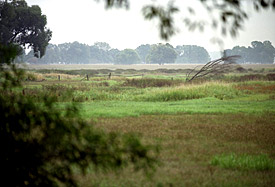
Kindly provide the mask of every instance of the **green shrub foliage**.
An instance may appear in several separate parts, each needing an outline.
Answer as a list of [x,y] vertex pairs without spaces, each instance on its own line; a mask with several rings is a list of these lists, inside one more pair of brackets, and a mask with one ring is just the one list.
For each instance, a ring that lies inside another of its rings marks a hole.
[[157,152],[157,147],[147,145],[143,145],[138,137],[134,135],[121,135],[117,133],[106,133],[94,128],[92,124],[86,122],[78,117],[78,110],[76,106],[72,104],[66,107],[62,112],[55,106],[54,99],[45,96],[42,102],[36,102],[30,97],[26,97],[20,92],[15,92],[20,86],[20,82],[23,72],[17,69],[9,63],[14,57],[13,53],[9,53],[7,59],[8,65],[4,66],[0,64],[0,117],[1,121],[0,130],[0,145],[1,149],[0,160],[1,182],[10,186],[58,186],[62,184],[66,186],[77,186],[77,181],[74,177],[74,172],[80,170],[84,175],[87,168],[96,168],[111,169],[122,168],[129,165],[133,165],[135,169],[144,169],[151,172],[157,162],[156,156]]

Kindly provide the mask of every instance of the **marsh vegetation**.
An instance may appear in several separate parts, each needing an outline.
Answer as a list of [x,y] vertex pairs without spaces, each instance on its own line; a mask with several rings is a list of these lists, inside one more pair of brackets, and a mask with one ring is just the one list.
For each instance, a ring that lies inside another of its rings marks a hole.
[[[22,89],[16,90],[18,94],[33,98],[38,102],[46,96],[52,96],[56,100],[55,107],[62,111],[68,102],[76,102],[79,108],[80,117],[89,123],[93,123],[96,129],[111,133],[130,133],[138,134],[143,143],[158,145],[160,149],[159,158],[160,164],[150,178],[140,172],[133,172],[133,167],[127,167],[123,170],[111,172],[98,171],[90,168],[85,176],[75,170],[74,175],[81,186],[197,186],[272,186],[275,182],[275,125],[275,75],[274,67],[251,67],[237,68],[225,75],[216,77],[206,77],[190,82],[185,81],[187,69],[164,69],[148,70],[122,69],[110,70],[106,69],[88,70],[53,70],[49,69],[29,70],[24,80]],[[89,74],[89,80],[84,78]],[[109,73],[113,73],[110,79]],[[61,79],[57,80],[60,74]]]

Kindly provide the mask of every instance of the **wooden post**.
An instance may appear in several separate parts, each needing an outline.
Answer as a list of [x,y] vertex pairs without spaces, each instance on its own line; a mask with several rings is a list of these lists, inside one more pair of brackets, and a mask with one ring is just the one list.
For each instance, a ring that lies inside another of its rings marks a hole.
[[87,81],[89,81],[89,75],[88,74],[86,75]]
[[59,74],[58,77],[59,82],[61,78]]
[[108,76],[109,79],[111,79],[111,71]]

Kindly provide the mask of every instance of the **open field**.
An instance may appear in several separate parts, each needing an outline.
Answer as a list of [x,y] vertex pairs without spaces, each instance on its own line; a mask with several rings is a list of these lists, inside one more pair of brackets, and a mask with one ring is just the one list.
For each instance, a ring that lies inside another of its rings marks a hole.
[[[69,70],[90,69],[96,70],[101,69],[107,69],[111,70],[120,69],[131,69],[140,70],[145,69],[149,70],[164,69],[191,69],[197,66],[203,66],[199,64],[167,64],[163,65],[151,64],[146,64],[126,65],[121,65],[101,64],[65,64],[67,65],[59,64],[44,65],[42,64],[31,64],[29,65],[23,65],[24,68],[29,69],[50,69]],[[243,67],[247,69],[250,68],[254,69],[271,68],[275,68],[275,64],[244,64]]]
[[[159,159],[160,163],[154,174],[149,177],[140,172],[136,172],[129,168],[115,172],[94,171],[91,167],[86,176],[81,176],[76,170],[75,176],[80,182],[81,186],[198,186],[275,186],[275,84],[274,65],[250,65],[239,71],[234,71],[227,75],[214,78],[207,78],[189,83],[185,82],[185,72],[186,66],[182,65],[183,70],[175,70],[179,67],[175,65],[154,66],[146,67],[142,65],[126,66],[110,66],[82,65],[70,65],[66,68],[62,65],[49,66],[44,70],[37,65],[30,67],[36,69],[29,72],[21,90],[17,90],[19,94],[23,94],[27,97],[31,97],[39,103],[44,97],[51,96],[55,98],[57,107],[61,112],[68,103],[75,102],[80,108],[81,117],[89,121],[97,127],[108,132],[135,133],[142,137],[143,142],[160,145]],[[108,78],[108,74],[112,69],[114,76]],[[86,74],[91,75],[89,80],[85,79]],[[65,71],[57,71],[48,69],[57,69]],[[157,70],[160,66],[163,70]],[[58,81],[58,75],[62,77]]]

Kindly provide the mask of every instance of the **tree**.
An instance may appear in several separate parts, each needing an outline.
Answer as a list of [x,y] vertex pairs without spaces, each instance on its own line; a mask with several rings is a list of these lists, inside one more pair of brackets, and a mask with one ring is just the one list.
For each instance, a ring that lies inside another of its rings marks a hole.
[[0,80],[0,116],[1,120],[0,131],[0,146],[1,150],[0,159],[0,167],[1,182],[10,186],[57,186],[61,183],[66,186],[77,186],[77,182],[73,175],[73,168],[78,168],[84,175],[88,167],[111,169],[122,168],[128,165],[132,165],[137,169],[144,169],[149,171],[154,167],[157,162],[156,155],[157,151],[156,147],[141,144],[140,139],[134,135],[122,135],[115,133],[105,133],[96,129],[90,124],[79,118],[78,110],[75,105],[68,105],[61,114],[59,109],[56,108],[53,98],[49,96],[44,98],[44,102],[36,103],[33,99],[15,91],[21,89],[19,80],[22,79],[22,72],[11,65],[13,71],[10,72],[1,67]]
[[24,0],[18,1],[13,0],[11,1],[4,1],[0,0],[0,13],[1,17],[0,22],[0,43],[3,45],[17,44],[18,46],[31,47],[34,51],[34,55],[37,57],[42,57],[45,53],[46,47],[51,38],[52,34],[50,30],[46,28],[47,20],[45,15],[42,15],[41,10],[39,6],[31,6],[30,8]]
[[177,57],[176,63],[197,63],[195,64],[207,63],[209,60],[210,62],[210,57],[206,49],[202,47],[194,45],[185,45],[181,46],[176,46],[176,50],[178,54],[178,59]]
[[111,57],[111,62],[115,62],[116,55],[117,56],[120,52],[120,50],[116,49],[112,49],[108,51],[108,53]]
[[[210,16],[204,20],[193,20],[192,18],[196,11],[193,7],[179,7],[173,4],[173,1],[169,1],[166,6],[162,6],[155,3],[145,5],[142,9],[143,15],[145,19],[150,20],[156,19],[159,23],[159,31],[161,38],[167,40],[171,38],[176,33],[177,27],[175,21],[175,16],[180,14],[186,25],[189,30],[193,30],[198,29],[203,30],[205,26],[212,27],[219,30],[224,35],[228,35],[228,33],[233,37],[237,36],[238,32],[242,27],[244,23],[248,18],[248,9],[242,4],[245,2],[250,3],[245,0],[197,0],[208,12]],[[275,0],[251,0],[250,2],[253,6],[256,11],[271,8],[275,9]],[[130,5],[129,0],[105,0],[106,7],[109,8],[116,7],[129,9]]]
[[[54,97],[48,96],[38,103],[34,101],[32,96],[27,96],[20,92],[22,89],[21,81],[24,77],[24,71],[20,70],[12,63],[19,53],[19,47],[13,44],[14,40],[3,44],[1,40],[0,47],[0,117],[1,121],[0,126],[0,146],[1,150],[0,159],[0,167],[1,182],[10,186],[58,186],[61,184],[64,186],[77,186],[77,181],[73,175],[74,168],[85,174],[87,168],[92,165],[95,168],[113,169],[122,168],[128,165],[133,165],[135,169],[151,170],[157,162],[156,156],[154,153],[158,152],[157,147],[142,144],[137,136],[133,135],[123,135],[116,133],[105,133],[94,128],[93,125],[79,118],[77,107],[74,104],[66,106],[61,114],[60,109],[56,108]],[[25,41],[23,45],[32,45],[33,40]],[[33,19],[28,17],[19,17],[27,21]],[[8,35],[7,31],[1,31],[2,36]],[[38,48],[39,53],[43,56],[42,48]],[[19,2],[24,4],[24,0]]]
[[[117,53],[118,50],[113,49],[105,50],[107,48],[98,47],[98,44],[96,45],[91,46],[77,42],[72,42],[74,43],[65,43],[57,45],[51,44],[50,43],[47,47],[47,52],[41,59],[33,58],[33,51],[31,51],[27,54],[25,56],[25,61],[31,63],[40,63],[44,64],[59,63],[59,62],[69,64],[76,64],[99,63],[112,63],[114,62],[114,58]],[[107,43],[102,43],[105,44]]]
[[115,64],[136,64],[141,62],[140,58],[135,50],[131,49],[124,49],[124,50],[118,53],[115,58]]
[[111,48],[109,44],[105,42],[96,42],[95,41],[94,46],[105,51],[109,51]]
[[99,45],[99,41],[98,43],[92,46],[90,46],[90,62],[93,63],[112,63],[114,62],[114,58],[110,47],[109,44],[100,42],[101,47],[97,46]]
[[173,47],[169,44],[168,43],[166,44],[161,44],[153,45],[151,48],[150,52],[147,57],[147,59],[146,61],[151,64],[159,64],[159,65],[167,63],[175,63],[176,57],[177,59],[177,54]]
[[146,45],[141,45],[136,48],[136,51],[140,57],[142,61],[142,62],[146,62],[146,58],[149,53],[151,49],[151,46],[148,44],[144,44]]
[[249,46],[248,48],[244,47],[236,46],[231,49],[229,49],[225,51],[227,56],[234,55],[238,55],[242,57],[236,61],[239,63],[267,63],[271,64],[274,63],[275,52],[275,48],[273,46],[270,41],[266,41],[262,42],[258,41],[254,41],[252,42],[251,43],[251,47]]

